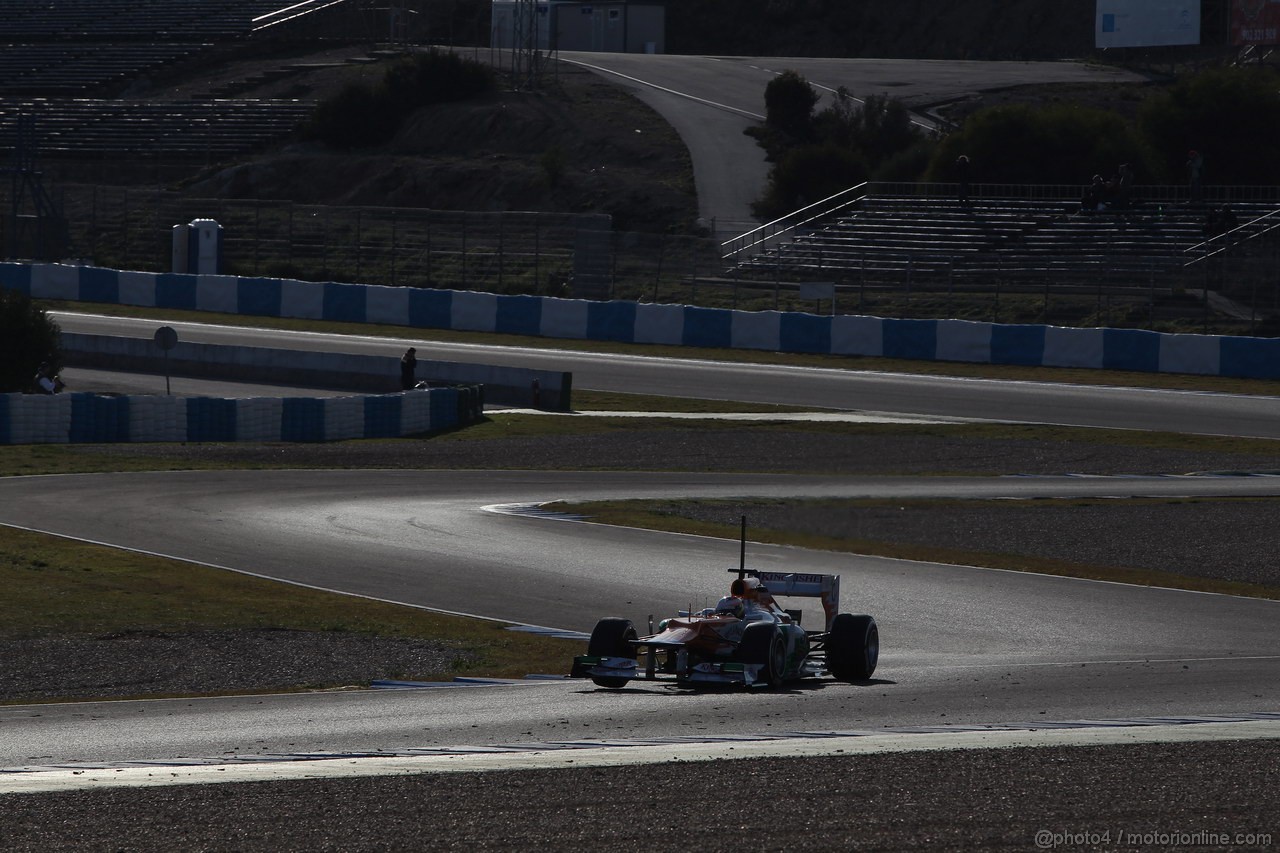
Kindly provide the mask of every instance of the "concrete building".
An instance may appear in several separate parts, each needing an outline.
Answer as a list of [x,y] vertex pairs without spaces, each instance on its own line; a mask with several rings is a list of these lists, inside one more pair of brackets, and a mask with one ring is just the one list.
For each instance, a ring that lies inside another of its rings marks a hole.
[[501,49],[522,49],[639,53],[663,53],[665,49],[665,5],[653,0],[609,0],[602,2],[587,0],[492,0],[491,47]]

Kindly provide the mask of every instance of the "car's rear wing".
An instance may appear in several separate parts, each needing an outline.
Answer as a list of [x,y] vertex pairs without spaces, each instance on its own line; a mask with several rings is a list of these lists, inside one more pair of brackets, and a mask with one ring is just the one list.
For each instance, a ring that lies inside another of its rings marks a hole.
[[741,567],[729,569],[730,573],[757,578],[766,588],[770,595],[820,598],[825,616],[825,630],[830,630],[833,621],[839,610],[839,576],[813,573],[793,573],[770,571],[760,571]]

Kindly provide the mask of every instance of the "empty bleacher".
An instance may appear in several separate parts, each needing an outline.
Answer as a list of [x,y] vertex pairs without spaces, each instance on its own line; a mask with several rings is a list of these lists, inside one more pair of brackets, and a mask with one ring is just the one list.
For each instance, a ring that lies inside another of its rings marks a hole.
[[0,20],[4,21],[3,38],[12,44],[51,41],[87,40],[100,41],[190,41],[208,42],[238,37],[250,31],[254,18],[290,4],[273,0],[126,0],[0,0]]
[[[1163,282],[1199,256],[1224,245],[1224,240],[1203,247],[1205,207],[1149,203],[1125,212],[1083,214],[1076,202],[1057,199],[980,198],[965,206],[948,197],[867,195],[841,213],[794,231],[751,255],[741,251],[727,274],[737,280],[748,278],[788,282],[824,280],[888,289],[979,291],[992,288],[1037,291],[1051,283],[1055,290],[1148,287],[1158,279]],[[1276,211],[1280,201],[1233,202],[1238,219],[1243,223]],[[1232,238],[1236,243],[1249,236],[1245,228]]]
[[250,152],[289,135],[311,113],[310,103],[286,100],[230,100],[214,99],[171,102],[51,98],[47,99],[0,99],[0,152],[14,146],[18,112],[36,115],[35,144],[43,157],[95,158],[127,155],[133,158],[180,160],[215,160]]
[[312,105],[294,100],[239,100],[204,98],[169,102],[132,100],[129,96],[148,91],[174,67],[201,62],[212,48],[244,38],[254,30],[256,18],[290,5],[284,0],[47,0],[0,0],[0,137],[0,158],[12,151],[17,143],[17,114],[35,117],[33,138],[23,140],[42,157],[99,161],[126,155],[144,160],[215,160],[252,151],[289,135],[309,113]]
[[74,43],[40,43],[0,47],[0,95],[87,95],[117,91],[156,70],[190,58],[207,48],[206,44],[186,42],[132,43]]
[[256,18],[290,5],[284,0],[130,0],[0,0],[0,95],[81,96],[115,96],[133,84],[179,62],[190,60],[213,46],[242,39],[254,31]]

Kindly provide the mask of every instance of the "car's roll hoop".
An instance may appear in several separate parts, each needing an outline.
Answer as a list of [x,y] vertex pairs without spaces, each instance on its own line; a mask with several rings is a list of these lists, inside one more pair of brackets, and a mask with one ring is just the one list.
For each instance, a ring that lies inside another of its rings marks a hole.
[[820,598],[824,612],[825,620],[824,631],[829,631],[839,610],[840,576],[812,573],[795,573],[760,571],[741,567],[727,570],[740,576],[731,583],[730,594],[752,600],[757,600],[766,596],[771,600],[774,595],[799,597]]

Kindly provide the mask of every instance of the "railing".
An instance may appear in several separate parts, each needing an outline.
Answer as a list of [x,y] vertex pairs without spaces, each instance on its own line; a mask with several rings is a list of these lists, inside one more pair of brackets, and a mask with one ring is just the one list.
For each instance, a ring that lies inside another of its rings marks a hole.
[[291,21],[326,8],[347,2],[347,0],[303,0],[303,1],[268,13],[251,19],[252,30],[256,32]]
[[829,217],[856,205],[865,197],[867,188],[872,184],[864,182],[800,209],[786,216],[760,226],[721,244],[721,255],[724,260],[743,261],[747,252],[757,255],[809,224]]
[[[1246,222],[1185,249],[1184,255],[1199,254],[1183,264],[1184,269],[1192,267],[1247,242],[1260,238],[1280,228],[1280,208]],[[1256,227],[1261,223],[1262,227]]]
[[[957,183],[891,182],[868,182],[861,183],[721,243],[722,257],[731,262],[742,262],[754,254],[762,253],[801,229],[846,211],[866,199],[876,197],[958,198],[960,187]],[[1084,185],[1062,184],[1019,184],[982,183],[970,185],[969,197],[975,199],[1079,202],[1084,190]],[[1201,204],[1276,202],[1280,206],[1280,188],[1273,186],[1215,186],[1202,187]],[[1139,185],[1132,190],[1138,206],[1192,203],[1189,187],[1180,185]]]

